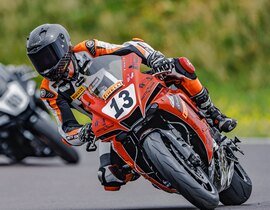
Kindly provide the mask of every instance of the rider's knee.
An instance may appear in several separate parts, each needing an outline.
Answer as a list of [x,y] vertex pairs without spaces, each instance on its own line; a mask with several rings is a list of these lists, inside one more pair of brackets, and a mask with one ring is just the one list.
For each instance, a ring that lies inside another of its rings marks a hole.
[[119,190],[121,186],[125,184],[124,178],[123,176],[118,169],[118,167],[114,165],[107,165],[109,166],[100,167],[97,174],[98,176],[98,178],[102,185],[104,186],[105,190]]
[[195,73],[195,68],[192,64],[187,58],[183,57],[178,57],[180,58],[174,58],[175,67],[175,71],[181,74],[190,79],[195,80],[197,77]]

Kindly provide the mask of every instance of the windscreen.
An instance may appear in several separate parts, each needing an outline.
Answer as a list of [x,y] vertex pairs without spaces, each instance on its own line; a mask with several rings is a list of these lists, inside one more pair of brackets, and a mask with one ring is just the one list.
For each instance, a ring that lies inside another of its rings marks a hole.
[[87,83],[89,84],[89,88],[88,88],[91,93],[105,100],[115,91],[122,86],[123,77],[122,74],[122,61],[120,56],[109,55],[107,56],[101,56],[94,59],[92,61],[86,73],[89,77],[88,76]]

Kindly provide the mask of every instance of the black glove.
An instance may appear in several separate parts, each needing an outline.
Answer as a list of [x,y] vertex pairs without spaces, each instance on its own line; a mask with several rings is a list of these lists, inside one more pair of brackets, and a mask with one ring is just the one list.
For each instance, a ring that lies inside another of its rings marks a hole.
[[95,136],[92,130],[92,125],[91,123],[87,123],[89,124],[85,124],[84,127],[83,125],[78,135],[80,141],[85,142],[83,143],[88,142],[93,142],[93,141],[95,137]]
[[148,65],[153,69],[153,73],[156,75],[171,73],[173,68],[175,68],[174,64],[173,59],[169,59],[164,56],[163,54],[158,51],[155,51],[149,56],[148,61]]

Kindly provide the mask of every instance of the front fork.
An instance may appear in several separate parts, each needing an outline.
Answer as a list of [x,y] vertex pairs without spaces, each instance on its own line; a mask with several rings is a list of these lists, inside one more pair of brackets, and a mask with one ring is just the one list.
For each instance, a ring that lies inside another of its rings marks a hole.
[[229,187],[234,173],[234,163],[238,163],[238,159],[235,154],[238,150],[242,155],[243,153],[237,145],[240,141],[236,136],[234,140],[233,140],[220,133],[217,129],[213,128],[213,140],[214,158],[211,165],[212,178],[214,184],[218,191],[219,192],[223,191]]

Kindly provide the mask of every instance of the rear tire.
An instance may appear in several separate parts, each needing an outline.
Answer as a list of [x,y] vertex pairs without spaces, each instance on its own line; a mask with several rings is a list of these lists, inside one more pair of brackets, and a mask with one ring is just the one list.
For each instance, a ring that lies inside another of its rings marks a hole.
[[208,179],[208,177],[204,174],[203,170],[199,167],[204,180],[207,180],[205,186],[202,185],[193,177],[190,174],[183,166],[180,162],[176,160],[176,159],[163,142],[161,134],[157,132],[153,132],[147,136],[143,144],[144,149],[148,157],[153,164],[162,176],[168,181],[169,181],[174,188],[189,201],[194,205],[201,209],[213,209],[217,207],[219,202],[219,198],[218,193],[216,189]]
[[252,183],[246,172],[244,170],[240,164],[235,164],[234,170],[235,169],[230,186],[219,194],[221,203],[225,205],[240,205],[247,201],[251,194],[252,190]]
[[49,115],[49,114],[44,111],[38,112],[38,116],[33,115],[32,117],[34,117],[34,121],[30,129],[31,129],[40,140],[47,145],[59,156],[69,164],[75,164],[79,162],[79,156],[77,152],[72,147],[67,145],[62,142],[62,138],[58,132],[57,127],[57,126],[52,120]]

